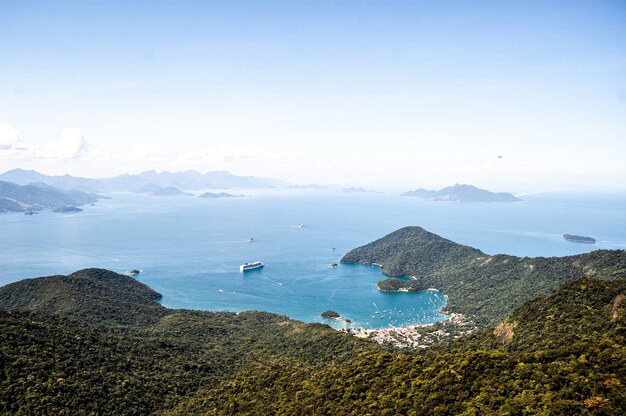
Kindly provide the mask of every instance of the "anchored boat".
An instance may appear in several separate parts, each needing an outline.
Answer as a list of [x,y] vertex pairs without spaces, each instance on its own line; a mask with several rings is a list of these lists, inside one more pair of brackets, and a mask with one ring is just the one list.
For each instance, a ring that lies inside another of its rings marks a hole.
[[255,269],[263,267],[264,265],[262,262],[258,261],[250,263],[245,263],[241,265],[240,266],[240,272],[244,272],[246,271]]

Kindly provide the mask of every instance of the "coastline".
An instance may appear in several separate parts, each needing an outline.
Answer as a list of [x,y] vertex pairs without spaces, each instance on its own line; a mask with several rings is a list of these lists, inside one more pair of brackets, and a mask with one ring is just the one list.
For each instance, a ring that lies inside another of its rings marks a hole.
[[367,338],[377,343],[385,345],[390,345],[396,348],[427,348],[436,343],[453,340],[470,334],[478,328],[475,323],[460,313],[449,313],[449,318],[443,321],[427,324],[416,325],[378,329],[369,329],[361,327],[345,328],[338,329],[338,331],[347,333],[355,336],[359,338]]

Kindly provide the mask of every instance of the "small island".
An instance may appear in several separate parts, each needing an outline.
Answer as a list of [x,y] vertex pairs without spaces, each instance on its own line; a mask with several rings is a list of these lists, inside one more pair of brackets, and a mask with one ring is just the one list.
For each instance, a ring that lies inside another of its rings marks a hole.
[[321,313],[321,317],[325,318],[326,319],[339,319],[340,317],[339,313],[335,312],[337,311],[330,310],[324,311],[326,312]]
[[563,234],[563,238],[568,241],[580,243],[588,243],[592,244],[596,243],[596,242],[595,238],[584,236],[568,234]]
[[179,195],[188,196],[192,196],[193,194],[185,192],[178,188],[173,186],[162,187],[154,184],[147,184],[138,188],[133,192],[143,194],[154,196],[175,196]]
[[349,187],[347,188],[343,188],[342,191],[344,193],[374,193],[379,194],[383,192],[374,191],[362,188],[363,187]]
[[401,194],[401,196],[412,197],[424,200],[442,202],[442,201],[457,202],[496,202],[505,203],[523,201],[509,193],[502,192],[496,193],[481,189],[471,185],[463,184],[457,184],[438,190],[433,190],[419,189]]
[[61,206],[63,207],[58,207],[54,209],[53,210],[54,213],[72,213],[84,211],[82,209],[74,206]]
[[241,197],[244,195],[234,195],[224,192],[216,193],[206,192],[202,194],[197,197],[204,198],[228,198],[237,197]]
[[383,292],[412,292],[424,290],[422,286],[418,281],[414,279],[408,280],[395,277],[391,277],[383,280],[378,281],[376,285],[379,290]]

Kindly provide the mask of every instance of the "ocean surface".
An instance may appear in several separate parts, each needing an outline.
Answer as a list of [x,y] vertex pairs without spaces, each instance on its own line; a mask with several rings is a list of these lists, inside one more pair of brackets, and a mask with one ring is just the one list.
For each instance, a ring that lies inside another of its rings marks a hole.
[[[329,309],[337,311],[354,326],[373,328],[432,323],[446,318],[438,311],[446,304],[445,296],[436,290],[414,293],[380,293],[374,283],[384,277],[377,266],[341,265],[331,268],[349,250],[379,238],[403,226],[418,225],[447,239],[478,248],[489,254],[501,253],[522,256],[563,256],[601,249],[626,249],[626,193],[577,194],[557,193],[525,195],[523,202],[507,204],[429,202],[386,194],[347,194],[325,191],[275,191],[257,193],[241,198],[204,199],[182,196],[159,197],[117,193],[77,214],[59,214],[46,211],[34,216],[26,216],[20,213],[0,214],[0,285],[31,277],[70,273],[82,268],[101,267],[124,273],[132,269],[144,270],[136,278],[163,294],[162,304],[170,308],[240,311],[253,309],[285,314],[292,318],[309,322],[324,322],[337,327],[346,325],[343,321],[324,320],[319,313]],[[563,233],[593,236],[599,241],[593,245],[563,241]],[[244,273],[239,272],[240,263],[257,260],[265,262],[264,268]]]

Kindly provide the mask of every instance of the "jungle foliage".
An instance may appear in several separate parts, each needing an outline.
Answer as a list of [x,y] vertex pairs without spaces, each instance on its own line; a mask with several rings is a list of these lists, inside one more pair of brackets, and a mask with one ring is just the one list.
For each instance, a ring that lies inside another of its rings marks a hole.
[[387,292],[404,291],[420,291],[425,289],[421,284],[415,280],[409,279],[402,279],[395,277],[389,277],[391,278],[384,279],[377,282],[377,286],[379,290]]
[[556,414],[624,414],[626,407],[626,349],[624,345],[626,279],[604,280],[583,277],[569,280],[553,293],[522,304],[504,322],[504,330],[484,329],[469,337],[421,351],[393,351],[317,324],[306,324],[264,312],[220,313],[166,309],[154,301],[159,295],[132,278],[99,269],[88,269],[70,275],[27,280],[0,288],[0,414],[161,414],[334,415]]

